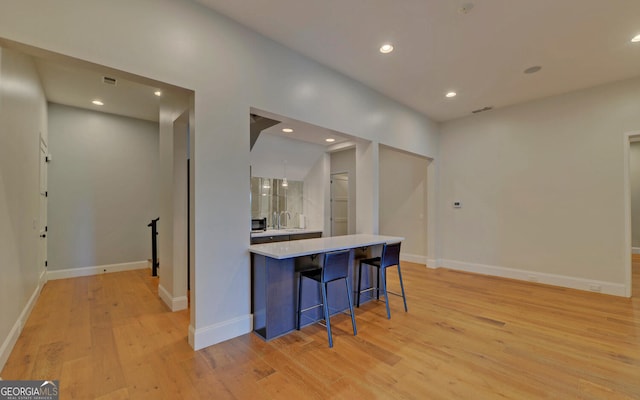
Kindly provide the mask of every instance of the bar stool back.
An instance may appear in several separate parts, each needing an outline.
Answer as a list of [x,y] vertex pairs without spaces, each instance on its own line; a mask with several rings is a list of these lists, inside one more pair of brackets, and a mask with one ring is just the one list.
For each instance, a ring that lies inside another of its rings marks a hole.
[[[380,292],[380,287],[382,284],[382,292],[385,298],[386,309],[388,319],[390,319],[390,311],[388,298],[388,294],[400,295],[403,299],[405,312],[408,311],[400,265],[399,255],[400,255],[401,242],[391,244],[384,244],[381,257],[377,257],[360,260],[358,275],[358,285],[356,293],[356,306],[360,307],[360,297],[361,293],[369,291],[376,291],[376,297],[379,298]],[[361,291],[362,273],[363,265],[369,265],[375,267],[378,273],[377,286],[362,290]],[[392,266],[397,266],[401,290],[401,294],[388,292],[386,286],[386,269]]]
[[[329,308],[327,298],[327,284],[337,280],[344,279],[346,285],[349,309],[351,317],[354,337],[357,333],[350,285],[348,277],[350,254],[350,250],[343,250],[334,252],[324,253],[323,264],[322,268],[317,268],[300,272],[300,276],[298,288],[297,321],[297,329],[300,330],[302,312],[310,310],[322,306],[328,335],[329,347],[333,347]],[[301,309],[302,295],[302,278],[311,279],[319,283],[321,287],[322,297],[322,303],[313,306],[305,309]]]

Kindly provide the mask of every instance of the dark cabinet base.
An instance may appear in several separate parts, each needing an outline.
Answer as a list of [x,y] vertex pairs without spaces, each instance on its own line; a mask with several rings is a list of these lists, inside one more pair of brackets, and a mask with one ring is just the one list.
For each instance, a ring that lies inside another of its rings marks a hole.
[[293,278],[295,274],[294,259],[279,260],[254,254],[253,275],[254,331],[263,338],[268,340],[288,332],[295,328],[295,287],[295,282]]
[[[267,341],[292,331],[296,328],[299,271],[305,269],[318,266],[318,261],[322,257],[314,256],[307,256],[280,260],[257,254],[252,254],[253,280],[252,284],[253,298],[253,328],[255,333]],[[348,298],[344,286],[344,281],[337,281],[329,284],[328,291],[328,302],[331,315],[348,309]],[[321,303],[321,295],[319,286],[315,281],[304,279],[303,284],[302,309]],[[350,272],[352,290],[356,289],[357,269],[358,263],[360,258],[370,257],[372,252],[370,248],[351,249]],[[304,312],[301,321],[301,327],[323,319],[321,307]],[[375,279],[366,272],[363,275],[362,288],[370,287]],[[363,297],[361,302],[365,302],[368,298]],[[355,299],[355,294],[351,297]]]
[[322,232],[306,232],[302,233],[294,233],[283,235],[277,235],[263,236],[251,237],[250,244],[255,244],[270,243],[286,241],[295,240],[301,240],[305,239],[318,238],[322,237]]

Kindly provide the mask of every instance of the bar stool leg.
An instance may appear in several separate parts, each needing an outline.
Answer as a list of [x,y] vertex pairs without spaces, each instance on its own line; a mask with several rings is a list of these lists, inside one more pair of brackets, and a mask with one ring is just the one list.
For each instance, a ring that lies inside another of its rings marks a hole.
[[354,336],[357,335],[357,331],[356,326],[354,311],[352,304],[351,290],[348,278],[348,276],[345,280],[347,291],[349,306],[351,317]]
[[385,300],[387,315],[388,319],[390,319],[390,312],[386,282],[386,268],[381,268],[382,280],[383,294],[385,298]]
[[[380,298],[380,289],[381,275],[381,271],[379,271],[383,268],[376,267],[377,271],[376,294],[376,299],[379,300]],[[386,296],[386,292],[385,290],[385,294]]]
[[363,265],[361,261],[359,263],[357,283],[356,300],[356,307],[358,307],[359,309],[360,303],[360,295],[361,287],[362,271],[362,267]]
[[399,262],[397,266],[398,268],[399,280],[400,282],[401,290],[404,304],[405,312],[409,312],[408,311],[405,294],[403,283],[402,275],[401,272],[400,265]]
[[323,304],[323,308],[325,319],[327,330],[329,345],[330,348],[333,347],[332,336],[331,328],[330,323],[329,309],[327,299],[327,283],[321,283],[322,290]]

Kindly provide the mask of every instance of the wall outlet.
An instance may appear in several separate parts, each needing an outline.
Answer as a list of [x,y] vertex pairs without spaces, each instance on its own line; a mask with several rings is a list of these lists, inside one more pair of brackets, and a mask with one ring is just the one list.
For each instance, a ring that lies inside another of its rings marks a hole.
[[462,203],[459,201],[454,201],[453,203],[453,207],[456,208],[460,208],[462,207]]

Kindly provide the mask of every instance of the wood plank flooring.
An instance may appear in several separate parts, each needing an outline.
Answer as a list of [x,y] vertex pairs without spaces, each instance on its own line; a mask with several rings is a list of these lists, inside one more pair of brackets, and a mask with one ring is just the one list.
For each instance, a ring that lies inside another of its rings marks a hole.
[[[418,264],[402,263],[410,313],[404,313],[401,298],[392,297],[392,320],[386,320],[384,303],[371,302],[356,310],[358,335],[352,337],[349,316],[340,315],[333,317],[334,349],[328,349],[325,328],[316,324],[267,343],[251,333],[194,353],[187,343],[188,311],[170,313],[157,296],[157,279],[142,270],[47,282],[6,366],[0,375],[5,379],[60,379],[61,399],[431,399],[640,399],[640,256],[634,258],[634,300],[445,270],[429,270]],[[390,272],[389,286],[398,287]]]

